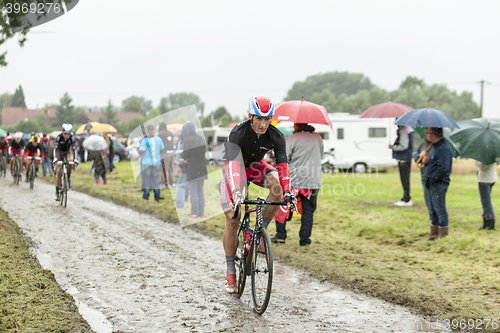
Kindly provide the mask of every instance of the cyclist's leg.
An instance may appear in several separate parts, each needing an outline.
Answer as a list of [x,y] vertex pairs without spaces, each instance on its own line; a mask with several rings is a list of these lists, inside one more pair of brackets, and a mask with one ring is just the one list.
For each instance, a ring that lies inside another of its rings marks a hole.
[[23,155],[21,152],[18,156],[19,166],[19,173],[20,177],[22,175],[23,161]]
[[[275,201],[280,201],[282,197],[282,189],[280,184],[277,170],[272,166],[267,163],[263,159],[258,163],[252,165],[247,172],[247,178],[251,180],[255,184],[259,186],[271,190],[266,200]],[[267,227],[275,215],[278,209],[278,206],[266,206],[264,209],[264,227],[268,228]]]
[[55,154],[54,158],[57,159],[55,175],[55,185],[56,189],[60,187],[61,186],[60,181],[61,174],[62,170],[62,165],[61,165],[57,162],[62,161],[62,159],[63,155],[58,151],[56,151]]
[[28,177],[28,173],[29,175],[30,167],[32,162],[32,158],[34,157],[28,155],[26,158],[26,180]]

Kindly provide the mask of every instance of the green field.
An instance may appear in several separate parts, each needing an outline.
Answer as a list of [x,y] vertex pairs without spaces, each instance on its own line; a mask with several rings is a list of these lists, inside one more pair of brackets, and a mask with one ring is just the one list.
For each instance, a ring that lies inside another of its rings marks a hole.
[[[349,173],[339,173],[323,176],[323,187],[319,195],[311,246],[300,248],[298,236],[301,221],[298,217],[288,223],[288,243],[274,246],[275,259],[309,272],[314,276],[352,290],[381,298],[392,303],[406,306],[414,312],[435,319],[500,319],[500,245],[498,232],[476,230],[481,224],[481,207],[476,177],[469,161],[460,161],[454,163],[454,171],[447,197],[447,204],[450,223],[449,237],[432,242],[425,242],[430,228],[422,191],[419,171],[413,171],[411,177],[411,191],[414,207],[396,208],[392,203],[402,198],[402,189],[397,170],[360,175]],[[185,217],[189,212],[189,203],[184,210],[175,211],[170,190],[161,190],[164,199],[158,204],[151,199],[148,203],[142,199],[130,167],[130,162],[120,162],[117,169],[108,178],[108,186],[94,185],[93,177],[89,174],[90,163],[80,165],[78,171],[72,176],[74,189],[148,213],[165,221],[177,221],[178,213],[184,223],[192,223]],[[216,238],[221,238],[225,222],[220,210],[218,193],[216,186],[220,179],[220,170],[213,169],[206,184],[206,215],[214,217],[189,226]],[[498,206],[500,199],[497,188],[493,188],[493,206]],[[252,186],[251,196],[266,196],[263,192]],[[270,225],[270,232],[274,235],[274,224]]]

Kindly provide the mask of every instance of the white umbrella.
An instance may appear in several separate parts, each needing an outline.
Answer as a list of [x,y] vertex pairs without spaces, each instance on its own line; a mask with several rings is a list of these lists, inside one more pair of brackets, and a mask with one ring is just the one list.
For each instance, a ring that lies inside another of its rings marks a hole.
[[98,135],[92,135],[90,136],[84,140],[83,145],[84,148],[91,151],[99,151],[104,150],[108,148],[108,144],[104,138]]

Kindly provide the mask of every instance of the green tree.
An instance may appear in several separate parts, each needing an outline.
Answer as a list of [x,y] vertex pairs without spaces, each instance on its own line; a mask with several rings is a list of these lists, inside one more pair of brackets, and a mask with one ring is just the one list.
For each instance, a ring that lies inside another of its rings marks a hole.
[[223,116],[228,115],[230,121],[231,119],[231,117],[228,112],[226,108],[222,106],[219,106],[213,113],[213,115],[214,119],[218,120],[222,118]]
[[193,93],[186,93],[183,92],[179,93],[171,93],[166,97],[161,98],[160,102],[159,109],[162,114],[176,109],[190,105],[195,104],[198,112],[203,116],[204,109],[205,105],[201,100],[199,96]]
[[146,115],[146,111],[140,97],[132,96],[123,101],[122,103],[124,112],[138,112]]
[[230,115],[228,114],[224,114],[219,120],[219,126],[222,127],[227,127],[231,121]]
[[[29,28],[42,24],[51,20],[62,14],[56,8],[60,9],[60,1],[56,4],[54,0],[38,0],[35,2],[31,0],[0,0],[0,46],[13,37],[18,32],[18,42],[21,47],[23,47],[26,40],[26,36],[29,32]],[[64,0],[65,6],[68,12],[71,10],[77,5],[78,1]],[[0,67],[7,66],[6,57],[7,52],[0,53]],[[37,5],[44,4],[47,6],[50,2],[51,10],[46,7],[46,11],[42,14],[39,13],[41,8]],[[33,12],[31,6],[33,3],[37,4],[36,9],[36,13]],[[16,10],[13,4],[19,5],[20,10]]]
[[41,113],[36,116],[36,122],[38,123],[40,131],[38,132],[47,132],[47,117],[45,113]]
[[88,109],[80,106],[75,108],[75,123],[78,124],[83,124],[87,123],[89,119],[88,117],[88,113],[84,110]]
[[24,93],[21,85],[19,85],[19,86],[16,90],[12,98],[11,106],[16,107],[22,107],[26,108],[25,99]]
[[362,90],[369,90],[375,87],[371,82],[370,79],[361,74],[345,72],[329,72],[327,73],[314,75],[307,78],[302,83],[301,81],[294,83],[292,87],[288,92],[284,100],[299,100],[303,98],[306,100],[311,101],[312,96],[316,93],[321,93],[325,90],[332,93],[337,97],[341,94],[352,95]]
[[29,119],[31,120],[20,120],[15,126],[17,131],[20,131],[24,133],[29,133],[34,132],[38,133],[42,131],[42,129],[39,124],[37,120],[33,119]]
[[56,116],[53,122],[53,125],[59,127],[64,123],[68,123],[72,124],[76,122],[75,115],[76,115],[75,108],[72,104],[72,100],[67,91],[60,100],[60,104],[57,105],[57,109]]
[[1,95],[0,96],[0,110],[4,108],[4,107],[8,107],[12,105],[12,101],[13,95],[12,95],[7,92]]
[[117,112],[112,104],[111,99],[109,99],[108,102],[108,104],[105,110],[104,112],[103,110],[103,120],[102,122],[112,125],[115,125],[117,121],[116,116]]
[[212,127],[212,120],[210,115],[209,115],[205,117],[201,120],[201,126],[204,127]]

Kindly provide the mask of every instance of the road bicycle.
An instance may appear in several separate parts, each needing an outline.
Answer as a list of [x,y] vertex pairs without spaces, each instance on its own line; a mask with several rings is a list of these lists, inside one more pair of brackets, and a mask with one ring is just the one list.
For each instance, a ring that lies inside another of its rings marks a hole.
[[67,194],[69,186],[68,169],[68,165],[72,164],[73,166],[74,162],[68,162],[66,156],[63,156],[62,160],[57,162],[59,164],[57,165],[62,165],[61,173],[60,174],[60,179],[59,200],[61,205],[67,206]]
[[[34,189],[34,180],[36,176],[36,170],[35,161],[33,161],[33,158],[34,157],[28,156],[27,159],[31,159],[32,161],[30,165],[30,168],[28,172],[29,176],[28,177],[30,184],[30,189]],[[35,157],[34,159],[39,161],[42,159],[39,157]]]
[[[247,276],[251,276],[252,299],[253,301],[254,311],[261,315],[266,311],[270,298],[272,289],[273,269],[273,255],[271,241],[268,231],[263,225],[264,213],[264,206],[271,205],[287,205],[287,203],[282,201],[268,201],[261,197],[256,200],[248,200],[248,185],[244,202],[245,208],[245,213],[243,218],[240,223],[237,233],[238,239],[238,246],[235,258],[236,271],[237,297],[240,298],[244,290]],[[256,211],[256,223],[253,230],[250,229],[250,214]],[[235,205],[233,219],[237,218],[240,205]],[[294,212],[290,211],[287,221],[291,220],[293,213]],[[242,196],[238,196],[235,202],[241,201]],[[256,205],[255,208],[250,209],[248,205]],[[295,210],[297,209],[294,202]]]
[[14,183],[15,185],[19,185],[19,182],[22,177],[21,171],[21,167],[19,163],[18,154],[16,154],[10,158],[14,158],[14,163],[13,174],[12,172]]
[[6,177],[6,174],[7,158],[6,154],[2,154],[0,151],[0,176]]

